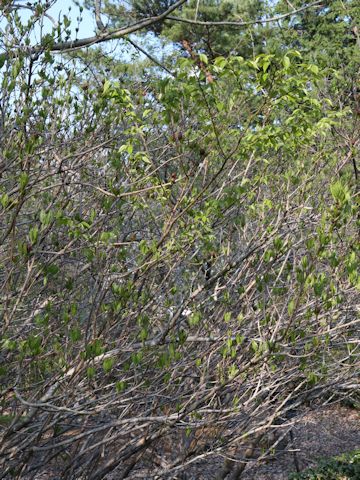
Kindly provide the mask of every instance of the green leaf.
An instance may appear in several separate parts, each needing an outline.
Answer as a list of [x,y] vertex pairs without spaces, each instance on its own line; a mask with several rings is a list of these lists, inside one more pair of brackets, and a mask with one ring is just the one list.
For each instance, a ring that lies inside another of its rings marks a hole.
[[285,70],[288,70],[291,64],[290,58],[287,56],[286,55],[283,59],[283,63]]
[[0,198],[0,202],[3,208],[5,209],[9,203],[9,197],[7,193],[4,193]]
[[319,71],[319,69],[317,65],[312,64],[310,65],[309,66],[309,70],[316,75],[318,75]]
[[28,183],[29,179],[29,177],[27,173],[23,172],[20,175],[19,182],[21,191],[22,190],[24,190]]
[[2,68],[5,63],[7,56],[4,52],[3,54],[0,54],[0,69]]
[[220,56],[220,57],[215,58],[214,63],[214,64],[217,68],[219,72],[221,70],[227,65],[228,61],[225,58]]
[[208,59],[206,55],[202,53],[200,53],[199,56],[200,61],[205,64],[207,65],[208,63]]
[[263,64],[263,71],[265,72],[267,71],[269,66],[270,66],[271,62],[269,61],[265,61]]
[[40,336],[32,335],[28,338],[28,339],[27,343],[30,351],[33,356],[39,355],[40,354],[42,350],[41,346],[42,340]]
[[109,373],[111,370],[114,364],[114,359],[112,358],[106,358],[103,362],[103,369],[105,373]]
[[194,326],[198,325],[201,319],[201,313],[199,312],[193,312],[190,316],[188,320],[190,326]]
[[250,66],[257,70],[259,70],[259,66],[258,63],[259,59],[254,60],[256,61],[252,61],[252,60],[248,62]]
[[67,16],[65,14],[63,17],[63,23],[65,28],[68,28],[70,26],[71,22]]
[[116,382],[116,389],[117,393],[122,393],[127,387],[127,383],[124,381],[120,381]]
[[103,87],[103,93],[104,97],[109,91],[111,86],[111,84],[109,80],[105,80]]
[[29,234],[29,238],[32,245],[36,244],[38,237],[39,231],[37,226],[34,226],[34,227],[30,229]]
[[230,380],[236,377],[236,376],[239,372],[239,371],[238,367],[234,364],[232,364],[228,369],[228,376]]
[[80,328],[76,327],[73,327],[70,331],[70,337],[73,343],[74,342],[79,341],[81,338],[81,332]]
[[50,225],[52,217],[52,213],[50,211],[48,212],[43,211],[45,210],[41,210],[39,215],[40,221],[43,226],[47,226]]
[[96,371],[94,367],[88,367],[86,373],[88,378],[91,379],[95,376]]
[[313,372],[309,372],[307,376],[307,381],[308,379],[309,384],[313,386],[314,385],[318,382],[318,376]]
[[104,350],[99,339],[97,339],[93,341],[93,342],[86,346],[85,351],[85,357],[86,359],[90,359],[98,356],[102,354]]
[[344,202],[344,200],[349,198],[348,192],[346,187],[344,186],[340,180],[331,185],[330,188],[331,193],[333,197],[336,201],[340,203]]
[[288,312],[289,316],[292,316],[295,310],[296,305],[294,300],[291,300],[288,304]]

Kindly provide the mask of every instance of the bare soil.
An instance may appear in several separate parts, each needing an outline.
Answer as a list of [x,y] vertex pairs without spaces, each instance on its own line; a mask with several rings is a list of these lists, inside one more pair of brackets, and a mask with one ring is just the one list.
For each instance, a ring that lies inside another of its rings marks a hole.
[[[240,480],[287,480],[290,473],[296,471],[296,460],[301,470],[315,466],[320,459],[334,456],[360,448],[360,412],[354,409],[337,405],[333,405],[319,409],[306,411],[293,428],[293,442],[289,441],[285,449],[277,453],[269,460],[262,461],[250,460]],[[221,467],[222,459],[218,458],[207,462],[202,462],[191,468],[188,473],[187,480],[214,480]]]
[[[287,480],[289,473],[296,471],[296,462],[301,470],[317,465],[319,459],[334,456],[360,448],[360,411],[348,407],[337,405],[333,405],[314,410],[304,411],[300,419],[293,427],[293,442],[289,437],[286,447],[273,455],[271,459],[259,461],[249,460],[240,480]],[[220,471],[223,463],[223,458],[219,456],[205,459],[189,465],[185,474],[167,476],[167,480],[214,480]],[[25,475],[23,480],[61,480],[60,474],[55,474],[54,469],[50,468],[30,477]],[[142,478],[154,479],[152,472],[145,473],[144,468],[130,473],[129,479]],[[115,470],[103,480],[116,480],[121,478],[121,472]],[[262,454],[260,450],[256,454]]]

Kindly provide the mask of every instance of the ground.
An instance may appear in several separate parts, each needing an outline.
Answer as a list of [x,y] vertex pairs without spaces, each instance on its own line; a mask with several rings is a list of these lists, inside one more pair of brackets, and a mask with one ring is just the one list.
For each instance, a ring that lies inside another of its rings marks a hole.
[[[287,480],[290,473],[295,471],[295,453],[300,470],[310,467],[315,466],[320,458],[330,457],[360,448],[360,411],[352,408],[338,405],[333,405],[315,409],[308,409],[304,411],[299,422],[293,427],[293,444],[288,444],[285,450],[279,452],[270,460],[259,463],[254,460],[249,462],[240,480]],[[167,478],[173,480],[184,478],[188,480],[214,480],[221,468],[223,459],[219,457],[192,464],[187,471],[186,477],[173,475]],[[55,474],[54,470],[49,468],[33,476],[24,476],[23,480],[62,480],[59,476]],[[144,478],[155,480],[151,472],[139,471],[130,474],[129,479]],[[120,476],[120,472],[114,471],[103,480],[117,480]]]
[[[298,464],[301,470],[317,465],[318,459],[334,456],[360,448],[360,411],[340,405],[332,405],[313,410],[309,409],[304,412],[300,420],[293,428],[293,445],[289,444],[285,450],[278,453],[270,460],[258,463],[254,460],[250,461],[240,480],[287,480],[289,473],[296,471],[294,453],[296,454]],[[188,471],[187,480],[214,480],[221,467],[223,459],[219,458],[199,463]],[[112,476],[112,480],[116,480],[116,476]],[[173,479],[182,477],[172,477]]]

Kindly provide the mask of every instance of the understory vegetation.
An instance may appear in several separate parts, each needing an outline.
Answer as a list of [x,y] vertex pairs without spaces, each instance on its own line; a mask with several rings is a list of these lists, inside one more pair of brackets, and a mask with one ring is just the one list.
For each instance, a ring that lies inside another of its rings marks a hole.
[[360,471],[360,451],[356,451],[333,458],[333,459],[322,460],[317,468],[307,470],[299,474],[290,476],[290,480],[340,480],[345,478],[351,480],[359,479]]
[[[54,478],[99,480],[112,473],[115,478],[184,478],[190,467],[219,455],[225,459],[213,478],[239,480],[249,458],[268,458],[287,437],[303,407],[359,398],[359,244],[360,5],[352,0],[314,2],[288,1],[88,1],[55,19],[51,10],[62,2],[38,0],[27,5],[5,0],[0,3],[0,309],[0,478],[31,478],[43,471],[54,472]],[[359,460],[357,452],[345,468],[343,458],[293,478],[355,478]],[[81,11],[95,16],[96,32],[81,36]]]

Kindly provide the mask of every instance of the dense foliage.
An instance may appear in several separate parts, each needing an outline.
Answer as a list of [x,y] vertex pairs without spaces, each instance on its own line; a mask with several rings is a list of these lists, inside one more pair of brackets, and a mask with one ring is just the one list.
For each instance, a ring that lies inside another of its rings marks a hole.
[[[220,454],[241,462],[226,461],[217,478],[239,478],[249,456],[266,457],[284,439],[304,404],[345,397],[358,389],[359,353],[359,189],[358,184],[359,100],[355,56],[359,55],[356,35],[348,34],[359,10],[354,1],[341,1],[349,10],[341,19],[328,16],[340,3],[331,1],[324,11],[307,9],[285,19],[283,26],[258,25],[236,37],[247,46],[235,52],[235,35],[213,25],[214,44],[205,48],[202,25],[191,40],[177,22],[164,19],[143,27],[188,47],[178,51],[174,44],[172,58],[140,72],[104,49],[73,50],[71,45],[60,55],[71,36],[71,21],[66,17],[33,45],[48,7],[39,1],[26,22],[10,2],[3,2],[2,19],[6,34],[1,39],[0,157],[1,403],[1,475],[22,478],[48,467],[67,479],[101,479],[116,469],[119,478],[170,478],[201,460]],[[263,2],[199,2],[179,2],[179,15],[212,20],[237,19],[239,5],[248,6],[246,20],[255,18],[258,3],[269,9]],[[109,24],[123,32],[131,22],[161,15],[176,2],[133,2],[134,10],[123,7],[120,27],[116,22],[116,8],[106,1]],[[333,19],[346,53],[336,56],[326,41]],[[265,28],[268,40],[260,46],[258,37]],[[280,2],[269,15],[284,14]],[[320,21],[320,41],[311,34]],[[322,47],[317,53],[311,45],[314,40]],[[302,24],[301,42],[294,39]],[[249,48],[248,33],[257,48]]]

